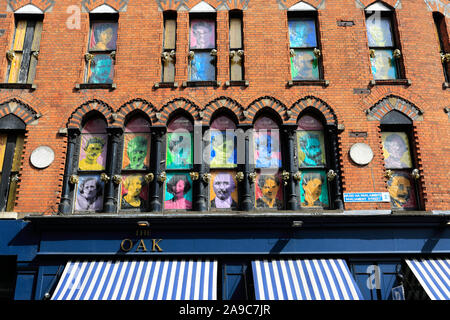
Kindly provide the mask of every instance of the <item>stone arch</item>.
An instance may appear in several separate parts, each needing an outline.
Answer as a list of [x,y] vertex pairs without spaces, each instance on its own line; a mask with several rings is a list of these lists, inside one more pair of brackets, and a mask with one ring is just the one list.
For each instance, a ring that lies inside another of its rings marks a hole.
[[167,103],[161,108],[159,112],[155,113],[155,118],[153,121],[154,125],[160,125],[165,126],[168,124],[167,122],[170,116],[174,111],[178,109],[182,109],[191,114],[194,120],[196,119],[200,110],[198,106],[189,100],[185,98],[175,98]]
[[242,122],[249,123],[253,123],[255,115],[261,110],[264,108],[268,108],[272,109],[276,113],[277,113],[281,120],[282,118],[283,120],[282,113],[284,109],[285,111],[286,107],[282,102],[275,98],[268,96],[263,96],[253,101],[247,108],[243,113],[244,121]]
[[202,117],[202,124],[207,125],[211,123],[212,117],[216,111],[222,108],[226,108],[236,115],[236,117],[239,121],[239,115],[242,109],[242,107],[238,102],[231,98],[222,96],[215,99],[210,102],[204,107]]
[[313,96],[307,96],[298,100],[293,104],[289,110],[290,112],[288,123],[295,124],[303,110],[310,108],[314,109],[321,113],[326,121],[326,124],[329,125],[337,126],[337,117],[333,109],[323,100]]
[[28,105],[17,99],[14,98],[0,104],[0,118],[1,118],[9,114],[13,114],[19,118],[27,125],[33,125],[37,123],[36,119],[37,120],[40,116],[35,110]]
[[446,4],[436,1],[425,0],[424,2],[425,2],[428,11],[436,12],[440,12],[442,14],[446,17],[450,17],[450,3]]
[[70,116],[66,125],[67,128],[81,128],[83,118],[92,111],[96,111],[104,117],[108,124],[112,123],[111,122],[113,113],[113,109],[107,104],[102,101],[95,99],[88,101],[78,107]]
[[366,110],[367,118],[369,120],[374,120],[379,121],[389,112],[393,110],[397,110],[405,115],[413,121],[419,121],[423,119],[422,115],[423,111],[421,110],[412,103],[398,96],[394,95],[390,95],[385,97],[377,102],[370,108]]
[[134,111],[139,110],[146,114],[153,123],[152,118],[153,116],[154,118],[156,109],[155,109],[154,105],[149,102],[145,100],[140,98],[136,98],[123,104],[117,111],[115,117],[114,124],[117,126],[124,127],[127,116],[134,112]]

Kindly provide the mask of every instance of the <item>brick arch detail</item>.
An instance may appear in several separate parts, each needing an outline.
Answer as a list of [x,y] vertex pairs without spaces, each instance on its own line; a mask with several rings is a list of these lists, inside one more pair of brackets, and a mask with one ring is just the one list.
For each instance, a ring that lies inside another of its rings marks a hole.
[[95,99],[88,101],[78,107],[70,116],[66,125],[67,128],[81,128],[82,120],[88,113],[92,111],[96,111],[103,115],[108,124],[110,124],[112,119],[113,109],[107,104],[100,100]]
[[159,125],[166,126],[171,114],[177,110],[180,109],[184,110],[192,115],[194,119],[198,118],[199,111],[201,111],[199,107],[191,101],[185,98],[175,98],[167,103],[161,108],[159,112],[155,113],[155,117],[154,121],[154,125]]
[[8,6],[12,11],[15,11],[25,6],[26,5],[31,4],[35,6],[44,12],[44,13],[50,11],[53,7],[56,1],[48,0],[7,0]]
[[428,10],[434,12],[439,12],[445,16],[448,17],[450,17],[450,3],[446,4],[442,3],[443,2],[424,0]]
[[263,96],[253,101],[246,109],[247,114],[245,116],[245,121],[242,123],[253,123],[255,115],[261,110],[264,108],[269,108],[276,112],[279,115],[280,119],[283,119],[282,113],[286,108],[285,104],[273,97],[269,96]]
[[317,9],[321,9],[325,4],[325,1],[323,0],[308,0],[304,1],[300,0],[278,0],[278,2],[280,5],[280,6],[286,8],[284,9],[288,9],[292,6],[300,2],[303,2],[312,6]]
[[298,118],[302,112],[304,110],[308,108],[312,108],[320,112],[324,116],[327,125],[332,125],[337,126],[338,122],[337,117],[334,111],[326,102],[319,98],[312,96],[307,96],[298,100],[293,104],[289,110],[291,111],[291,115],[289,119],[288,123],[293,124],[297,122]]
[[32,125],[36,124],[35,120],[38,118],[38,114],[33,108],[18,99],[14,98],[0,104],[0,118],[1,118],[9,114],[14,114],[19,118],[27,125]]
[[124,12],[126,11],[129,0],[82,0],[81,2],[83,10],[87,12],[89,12],[98,7],[104,4],[111,6],[111,7],[119,12]]
[[139,110],[148,115],[149,119],[154,118],[156,110],[153,104],[143,99],[137,98],[124,104],[117,110],[116,114],[117,116],[114,122],[114,125],[124,127],[127,116],[135,110]]
[[380,2],[393,8],[398,9],[401,7],[401,0],[382,0],[384,1],[376,0],[356,0],[357,5],[358,5],[363,9],[376,2]]
[[243,107],[236,101],[228,97],[220,97],[213,100],[206,105],[203,110],[203,114],[202,121],[203,125],[209,125],[211,121],[211,118],[216,111],[222,108],[228,109],[236,115],[237,119],[241,118],[240,117],[240,113]]
[[381,99],[370,108],[366,111],[368,120],[375,120],[379,121],[389,112],[393,110],[397,110],[405,115],[413,121],[418,121],[422,120],[423,111],[407,100],[395,95],[390,95]]

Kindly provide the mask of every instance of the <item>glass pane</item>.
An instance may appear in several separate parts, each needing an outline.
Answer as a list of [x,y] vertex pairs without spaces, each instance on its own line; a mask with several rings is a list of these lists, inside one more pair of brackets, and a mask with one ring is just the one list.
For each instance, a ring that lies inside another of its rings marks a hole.
[[396,79],[397,75],[395,59],[393,56],[393,50],[375,50],[375,58],[370,58],[371,62],[371,67],[373,75],[375,80],[379,80]]
[[242,22],[241,18],[230,18],[230,49],[238,49],[242,48]]
[[254,124],[254,129],[256,130],[260,130],[260,129],[264,130],[269,129],[278,129],[279,127],[277,123],[272,119],[268,117],[264,116],[262,116],[257,119]]
[[192,209],[192,181],[189,173],[185,172],[167,173],[164,208],[167,209]]
[[7,141],[7,135],[5,134],[0,134],[0,172],[2,172],[3,168],[4,159],[6,147]]
[[316,35],[315,20],[313,19],[290,19],[288,23],[289,29],[290,47],[317,47]]
[[95,22],[97,23],[92,23],[89,47],[89,50],[101,50],[105,51],[112,50],[116,50],[117,32],[117,23],[109,22]]
[[393,46],[393,39],[391,29],[391,22],[389,17],[381,17],[377,14],[375,14],[369,17],[368,17],[366,21],[368,36],[369,47],[389,47]]
[[293,80],[312,80],[319,79],[319,75],[318,60],[315,56],[312,50],[294,50],[295,55],[291,59],[291,75]]
[[319,120],[314,117],[309,115],[305,115],[300,118],[298,122],[298,130],[323,130],[323,124]]
[[166,165],[167,169],[184,169],[191,168],[193,163],[193,138],[192,133],[188,132],[173,132],[171,133],[167,133],[166,161]]
[[81,133],[92,133],[90,134],[97,133],[106,133],[106,128],[107,124],[106,124],[105,120],[98,118],[93,118],[88,121],[84,125]]
[[24,140],[24,136],[17,136],[15,149],[12,167],[11,171],[16,171],[17,173],[20,169],[22,155]]
[[281,180],[279,174],[273,175],[269,175],[259,174],[257,178],[257,182],[255,185],[255,190],[256,208],[270,208],[283,209],[283,195],[282,191]]
[[280,144],[279,131],[276,129],[272,129],[268,130],[261,130],[255,131],[254,136],[254,155],[256,168],[276,168],[281,167],[281,159]]
[[139,116],[136,116],[128,121],[125,128],[125,132],[128,133],[128,132],[132,133],[145,132],[150,132],[150,125],[148,121]]
[[231,119],[226,116],[220,116],[213,120],[210,127],[212,128],[210,129],[223,130],[232,129],[232,130],[236,129],[236,124]]
[[122,177],[121,192],[121,209],[140,209],[141,211],[145,210],[145,201],[148,197],[148,186],[145,182],[144,175],[140,174],[134,174],[130,175],[126,175]]
[[17,183],[17,178],[16,180],[17,175],[18,174],[13,172],[11,175],[9,188],[8,195],[6,210],[7,212],[13,211],[15,204],[16,197]]
[[149,134],[141,133],[124,133],[124,147],[122,169],[148,169],[150,161],[150,148],[151,138]]
[[411,178],[407,172],[394,172],[392,178],[388,182],[388,191],[390,195],[391,199],[391,204],[392,208],[400,208],[411,209],[416,208],[416,200],[414,187],[414,183]]
[[215,20],[196,19],[191,21],[190,28],[190,49],[210,49],[215,48]]
[[109,54],[98,54],[100,55],[95,55],[93,59],[88,63],[88,83],[108,84],[113,82],[114,72],[114,64],[112,59]]
[[326,162],[325,155],[324,136],[322,131],[297,131],[297,143],[299,163],[299,167],[311,167],[324,166]]
[[183,116],[179,116],[175,118],[169,123],[167,130],[169,132],[189,132],[193,131],[193,126],[192,121]]
[[312,171],[305,171],[301,172],[300,195],[301,207],[327,207],[329,203],[328,197],[327,182],[325,171],[319,170]]
[[189,77],[190,81],[215,81],[215,57],[211,56],[210,52],[195,52],[194,58],[190,61],[189,68]]
[[82,134],[80,147],[79,166],[79,170],[105,170],[107,149],[107,134]]
[[75,207],[75,211],[101,211],[103,208],[103,199],[104,183],[98,175],[88,175],[80,177],[77,189]]
[[237,209],[238,203],[237,183],[235,179],[235,175],[234,171],[227,170],[225,171],[215,171],[211,172],[210,195],[210,204],[211,208],[218,208]]
[[236,167],[237,162],[236,141],[234,130],[221,131],[214,130],[210,131],[211,141],[210,166],[211,168],[224,167]]
[[381,132],[382,139],[384,159],[386,168],[394,169],[407,168],[411,168],[412,164],[410,152],[409,147],[408,138],[405,132]]

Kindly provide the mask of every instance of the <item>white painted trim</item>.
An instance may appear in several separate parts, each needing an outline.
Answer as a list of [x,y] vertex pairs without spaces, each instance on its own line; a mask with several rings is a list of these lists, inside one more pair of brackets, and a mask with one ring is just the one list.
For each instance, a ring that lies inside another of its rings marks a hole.
[[90,11],[90,13],[117,13],[117,10],[116,10],[110,6],[106,4],[103,4]]
[[364,9],[366,10],[364,11],[391,11],[391,9],[379,1],[370,5]]
[[16,10],[14,13],[19,14],[43,14],[44,12],[33,4],[28,4]]
[[289,11],[317,11],[317,9],[311,5],[302,1],[299,2],[291,6],[288,10]]
[[216,12],[215,8],[214,8],[209,4],[203,1],[202,1],[189,10],[190,13],[194,13],[205,12],[207,13],[212,12]]

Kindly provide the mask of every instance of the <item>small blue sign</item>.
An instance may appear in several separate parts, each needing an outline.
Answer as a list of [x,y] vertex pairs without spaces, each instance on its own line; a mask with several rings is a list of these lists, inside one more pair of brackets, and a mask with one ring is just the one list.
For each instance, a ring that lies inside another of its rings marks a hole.
[[392,290],[392,300],[405,300],[404,289],[403,285],[399,285],[401,286],[393,287]]
[[364,192],[360,193],[344,193],[344,202],[390,202],[390,196],[388,192]]

